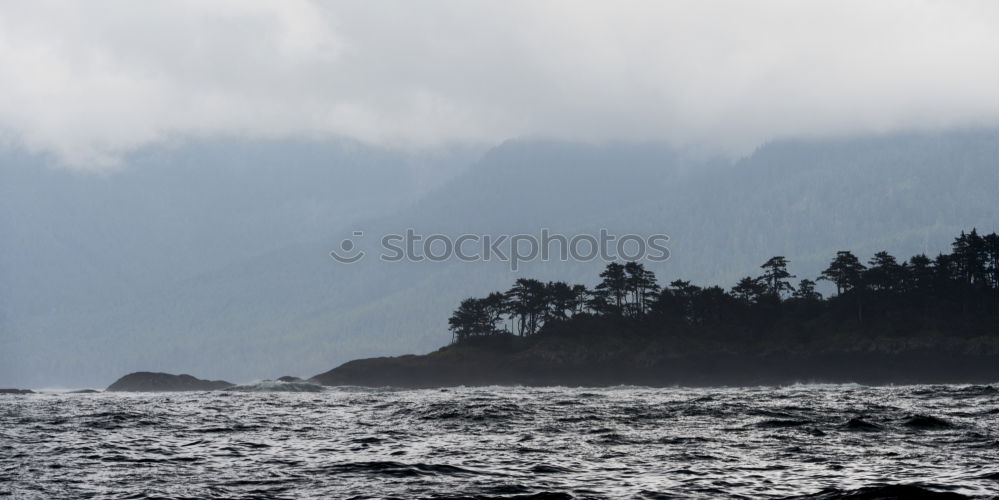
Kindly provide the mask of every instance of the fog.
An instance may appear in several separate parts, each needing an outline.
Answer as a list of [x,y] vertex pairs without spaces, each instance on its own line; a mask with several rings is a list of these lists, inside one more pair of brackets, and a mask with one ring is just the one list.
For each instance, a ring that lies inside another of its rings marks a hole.
[[156,4],[109,1],[83,4],[48,2],[8,3],[0,10],[0,136],[5,143],[52,155],[63,165],[79,168],[121,167],[124,154],[150,144],[219,136],[259,139],[348,137],[376,145],[412,150],[457,142],[497,144],[508,138],[529,137],[582,141],[653,140],[744,155],[763,142],[787,136],[821,135],[991,124],[997,119],[997,3],[988,1],[810,1],[703,1],[587,3],[575,2],[179,2]]

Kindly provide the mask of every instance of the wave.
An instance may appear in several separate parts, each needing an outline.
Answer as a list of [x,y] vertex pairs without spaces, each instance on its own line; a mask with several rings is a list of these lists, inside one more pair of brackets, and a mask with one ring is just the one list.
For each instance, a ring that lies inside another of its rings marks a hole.
[[856,417],[851,419],[841,425],[842,428],[849,431],[866,432],[875,432],[883,430],[881,426],[868,422],[860,418]]
[[328,390],[333,391],[349,393],[371,393],[375,394],[380,393],[388,393],[414,391],[414,389],[410,389],[388,386],[381,386],[377,387],[352,385],[337,385],[333,386],[325,386]]
[[391,461],[370,461],[366,462],[350,462],[331,465],[329,469],[343,473],[351,473],[371,475],[382,475],[399,477],[450,475],[475,475],[480,473],[460,467],[443,464],[431,464],[419,463],[409,464]]
[[781,389],[804,390],[849,390],[864,389],[870,387],[870,386],[852,382],[838,383],[806,382],[794,382],[796,383],[778,386]]
[[767,429],[774,429],[805,426],[806,425],[814,423],[810,420],[792,419],[768,419],[757,422],[754,426]]
[[953,425],[949,422],[940,418],[928,415],[914,415],[906,420],[903,424],[903,426],[920,429],[943,429],[953,427]]
[[[504,421],[528,417],[534,414],[534,409],[523,407],[513,402],[498,403],[490,402],[446,401],[429,403],[416,410],[416,416],[422,420],[457,420],[480,421]],[[400,409],[404,413],[410,413],[411,409]]]
[[967,499],[972,497],[949,491],[938,491],[947,488],[937,485],[930,487],[918,484],[894,484],[886,485],[871,486],[848,490],[833,488],[826,489],[818,493],[804,496],[787,497],[804,500],[846,500],[907,499],[933,499],[937,500],[962,499]]
[[321,392],[325,391],[325,387],[321,385],[307,382],[291,382],[272,380],[267,380],[254,383],[232,386],[224,389],[225,391],[246,392]]

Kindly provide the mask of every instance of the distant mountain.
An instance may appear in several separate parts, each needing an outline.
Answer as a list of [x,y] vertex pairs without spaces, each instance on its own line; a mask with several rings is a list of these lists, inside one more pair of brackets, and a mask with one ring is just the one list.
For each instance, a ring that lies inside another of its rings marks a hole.
[[[238,381],[290,373],[316,373],[356,357],[431,351],[447,341],[446,319],[460,298],[506,287],[519,275],[590,283],[603,262],[533,262],[513,274],[503,262],[381,262],[375,256],[380,235],[412,228],[423,234],[536,234],[544,227],[563,234],[609,232],[670,235],[671,260],[647,265],[665,281],[682,278],[701,283],[734,283],[774,254],[788,257],[792,273],[813,278],[838,249],[851,249],[866,259],[878,249],[902,255],[944,251],[957,231],[975,226],[988,233],[997,229],[997,130],[962,130],[863,137],[776,141],[737,161],[697,159],[657,144],[588,145],[541,141],[509,141],[483,154],[473,148],[417,157],[356,146],[302,145],[222,147],[211,144],[141,155],[127,171],[99,176],[39,168],[36,158],[7,154],[0,169],[0,268],[4,283],[0,292],[0,384],[23,386],[54,384],[104,385],[122,373],[143,370],[192,373]],[[371,254],[359,264],[337,264],[327,255],[357,228],[366,234],[357,242]],[[439,167],[446,173],[427,181],[421,174]]]
[[[420,152],[396,152],[348,141],[270,141],[210,140],[152,147],[130,154],[119,169],[99,173],[67,170],[54,164],[49,157],[17,150],[0,152],[0,379],[26,380],[32,384],[58,384],[80,379],[105,383],[104,375],[92,375],[105,363],[127,362],[138,350],[171,344],[167,351],[154,354],[168,361],[184,357],[189,335],[202,335],[191,327],[217,315],[234,300],[224,295],[201,297],[190,282],[219,280],[242,288],[246,281],[263,302],[275,291],[258,288],[250,274],[233,281],[227,271],[287,247],[342,232],[355,219],[396,212],[477,159],[484,150],[475,145]],[[158,310],[171,319],[168,326],[158,325]],[[52,368],[53,375],[39,375]],[[329,261],[322,252],[321,263]]]

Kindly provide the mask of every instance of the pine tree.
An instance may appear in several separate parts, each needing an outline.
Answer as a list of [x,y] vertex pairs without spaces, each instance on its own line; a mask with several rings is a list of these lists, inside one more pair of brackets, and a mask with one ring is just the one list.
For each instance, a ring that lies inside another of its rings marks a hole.
[[864,273],[864,282],[875,290],[882,291],[900,290],[903,287],[902,278],[903,269],[893,256],[884,251],[880,251],[875,254],[869,262],[869,267]]
[[763,275],[758,279],[765,284],[765,293],[779,299],[784,291],[792,292],[795,288],[786,279],[796,278],[787,271],[787,260],[782,256],[776,256],[771,258],[760,267],[765,270]]
[[627,275],[626,280],[626,291],[631,297],[631,302],[628,307],[633,317],[639,318],[646,314],[652,299],[656,297],[659,287],[656,282],[655,274],[653,272],[646,270],[643,264],[632,261],[625,264],[624,268]]
[[814,281],[807,279],[802,279],[792,295],[795,298],[808,301],[817,301],[822,299],[822,295],[814,290],[816,284]]
[[853,289],[862,284],[862,273],[867,268],[849,251],[838,251],[836,256],[827,269],[823,271],[819,279],[833,282],[836,286],[838,295]]
[[628,282],[624,265],[615,262],[607,264],[605,269],[600,275],[602,281],[595,289],[607,292],[609,298],[612,302],[616,314],[621,315],[624,311],[625,296],[628,288]]
[[748,304],[755,303],[766,293],[766,286],[758,279],[747,276],[741,279],[736,286],[731,289],[731,292],[735,297]]

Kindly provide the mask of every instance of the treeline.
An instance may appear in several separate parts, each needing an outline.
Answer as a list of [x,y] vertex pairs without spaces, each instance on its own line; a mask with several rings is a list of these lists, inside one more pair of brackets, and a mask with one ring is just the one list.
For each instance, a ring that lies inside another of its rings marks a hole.
[[[703,327],[715,331],[763,331],[799,329],[809,321],[819,319],[828,324],[852,323],[852,329],[874,324],[876,328],[892,323],[902,332],[916,332],[930,325],[966,336],[978,335],[992,328],[995,335],[997,319],[998,239],[996,232],[983,236],[974,229],[968,233],[962,232],[952,243],[952,252],[931,258],[921,254],[902,262],[886,252],[878,252],[865,264],[850,251],[839,251],[825,270],[814,280],[797,278],[788,271],[789,260],[782,256],[774,256],[761,265],[761,275],[745,277],[728,291],[718,286],[700,287],[679,279],[661,288],[654,274],[638,262],[609,263],[600,275],[601,281],[593,290],[581,285],[519,278],[509,290],[464,300],[448,320],[454,343],[475,337],[504,335],[533,336],[556,326],[568,327],[591,320],[609,320],[655,331],[673,328]],[[817,281],[830,281],[837,292],[827,299],[816,291]]]

